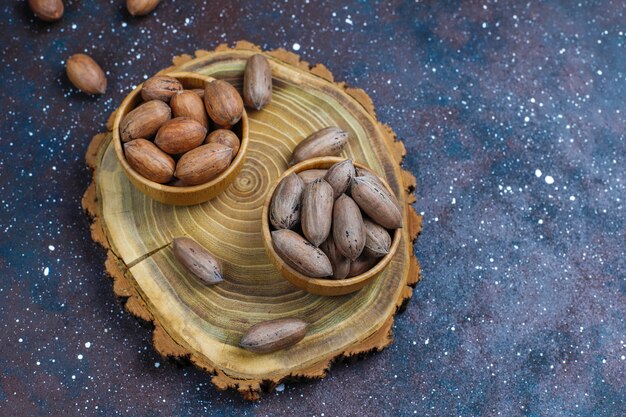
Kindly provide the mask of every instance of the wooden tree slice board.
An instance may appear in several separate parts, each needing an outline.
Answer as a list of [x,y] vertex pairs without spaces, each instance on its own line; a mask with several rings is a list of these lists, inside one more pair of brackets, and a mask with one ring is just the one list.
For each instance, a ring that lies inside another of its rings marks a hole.
[[[323,378],[334,359],[381,349],[392,343],[391,328],[394,316],[421,276],[419,265],[413,253],[413,244],[421,228],[421,219],[412,208],[415,178],[399,166],[405,150],[390,128],[377,122],[371,100],[362,90],[348,88],[342,83],[335,83],[329,71],[321,65],[311,67],[295,55],[283,49],[265,53],[270,59],[273,76],[273,101],[260,112],[250,111],[250,147],[242,172],[225,192],[210,202],[190,207],[167,206],[151,200],[132,187],[116,159],[110,133],[95,135],[87,153],[87,163],[94,171],[93,181],[83,197],[83,206],[92,217],[92,236],[108,250],[106,269],[113,278],[115,294],[126,299],[125,307],[135,316],[154,322],[154,346],[164,356],[183,357],[211,373],[213,383],[220,389],[235,388],[252,401],[285,379],[293,377]],[[405,207],[405,223],[400,250],[385,271],[369,285],[357,293],[339,297],[320,297],[300,291],[279,275],[265,254],[260,234],[262,205],[269,187],[286,168],[292,148],[312,131],[334,124],[349,132],[351,140],[343,155],[364,163],[385,177]],[[255,354],[237,347],[241,336],[252,324],[281,317],[300,317],[310,324],[306,338],[291,348],[270,354]],[[247,42],[239,42],[233,50],[223,45],[212,52],[198,51],[194,60],[191,56],[175,57],[174,66],[161,72],[176,70],[192,71],[227,80],[240,88],[246,58],[261,50]],[[178,236],[190,236],[224,261],[225,282],[211,287],[204,286],[176,262],[171,251],[171,240]]]

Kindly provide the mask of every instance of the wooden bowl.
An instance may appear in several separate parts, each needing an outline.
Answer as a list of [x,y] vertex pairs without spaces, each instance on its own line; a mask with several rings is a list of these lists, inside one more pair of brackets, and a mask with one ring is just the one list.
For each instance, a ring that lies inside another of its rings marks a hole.
[[[141,89],[143,84],[140,84],[126,97],[116,112],[113,127],[113,140],[117,157],[127,177],[136,188],[146,195],[159,202],[174,205],[185,206],[202,203],[210,200],[225,190],[236,178],[243,166],[249,144],[249,126],[247,114],[244,108],[241,120],[232,129],[240,139],[240,147],[238,153],[227,169],[214,179],[206,183],[193,186],[172,186],[157,183],[147,179],[133,169],[126,160],[119,132],[119,126],[124,117],[141,102]],[[164,74],[179,79],[185,89],[204,88],[205,83],[212,81],[214,78],[190,72],[176,72]]]
[[[362,274],[349,278],[339,280],[314,278],[306,276],[297,271],[284,262],[273,248],[269,218],[269,209],[274,191],[281,180],[292,173],[297,173],[311,169],[329,169],[333,164],[347,159],[338,157],[320,157],[304,161],[295,165],[283,173],[276,181],[270,189],[264,203],[262,215],[262,237],[267,254],[282,276],[299,288],[313,294],[325,296],[338,296],[348,294],[359,290],[381,273],[391,260],[397,251],[400,243],[402,234],[400,229],[395,230],[389,253],[369,270]],[[372,172],[368,167],[358,163],[353,163],[357,167]],[[389,191],[393,193],[388,184],[381,177],[381,181]]]

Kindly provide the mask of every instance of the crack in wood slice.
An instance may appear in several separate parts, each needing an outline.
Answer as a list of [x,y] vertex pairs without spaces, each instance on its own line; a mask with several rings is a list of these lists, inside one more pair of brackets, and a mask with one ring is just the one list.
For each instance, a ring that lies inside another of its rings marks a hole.
[[[187,360],[213,375],[212,382],[219,389],[236,388],[246,399],[255,400],[284,380],[325,377],[333,361],[383,349],[393,341],[391,332],[394,316],[410,297],[421,275],[419,264],[413,252],[413,244],[421,231],[422,219],[411,206],[414,201],[415,177],[399,167],[406,150],[391,128],[377,121],[372,100],[363,90],[336,83],[330,71],[322,64],[310,65],[288,50],[263,52],[270,58],[274,81],[274,101],[261,112],[251,112],[251,147],[244,169],[233,185],[213,201],[197,206],[183,208],[161,205],[148,199],[132,188],[120,169],[112,150],[110,133],[95,135],[86,153],[87,165],[94,170],[94,180],[84,193],[82,205],[92,219],[91,233],[93,239],[107,249],[106,269],[112,278],[115,294],[125,300],[126,310],[154,324],[154,347],[164,356]],[[405,224],[402,247],[388,268],[373,283],[356,294],[340,297],[319,297],[298,291],[278,275],[266,257],[260,239],[260,211],[267,189],[286,167],[288,157],[295,144],[309,133],[328,124],[337,124],[351,134],[351,142],[344,154],[365,163],[383,175],[405,204]],[[285,315],[300,316],[310,321],[310,331],[302,342],[289,349],[268,355],[253,354],[237,347],[243,331],[256,322]],[[251,42],[241,41],[233,48],[220,44],[214,52],[199,50],[193,55],[181,55],[173,59],[173,66],[159,72],[164,73],[176,69],[198,72],[228,80],[239,88],[246,57],[262,50]],[[204,287],[173,260],[169,243],[178,235],[190,235],[224,260],[226,281],[218,286]]]

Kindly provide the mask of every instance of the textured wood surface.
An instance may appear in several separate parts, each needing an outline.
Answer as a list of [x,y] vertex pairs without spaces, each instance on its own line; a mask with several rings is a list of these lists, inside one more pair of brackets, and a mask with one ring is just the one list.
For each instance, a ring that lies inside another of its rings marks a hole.
[[[247,158],[239,177],[222,195],[207,203],[189,207],[166,206],[149,199],[134,189],[124,175],[114,153],[110,133],[95,136],[87,152],[87,164],[94,169],[94,181],[85,193],[83,205],[93,218],[92,237],[108,249],[106,268],[113,278],[115,294],[126,299],[126,307],[135,316],[154,322],[154,346],[163,356],[184,357],[213,374],[212,382],[220,389],[236,388],[248,399],[258,399],[262,393],[289,377],[324,377],[333,359],[381,349],[390,344],[393,317],[420,277],[419,265],[413,253],[413,243],[421,228],[421,219],[411,207],[415,179],[399,166],[405,150],[390,128],[377,122],[371,100],[362,90],[349,88],[342,83],[334,83],[331,73],[322,65],[311,67],[289,51],[266,52],[272,67],[274,91],[272,103],[260,112],[249,110],[250,128],[250,145]],[[349,132],[351,139],[343,154],[367,165],[385,177],[405,206],[405,226],[400,249],[386,270],[369,285],[357,293],[340,297],[320,297],[298,290],[278,274],[265,254],[260,234],[262,205],[271,184],[285,170],[293,147],[310,133],[328,125],[336,125]],[[304,340],[290,349],[265,355],[254,354],[238,348],[239,337],[254,323],[281,317],[301,317],[311,325]],[[174,58],[174,66],[163,71],[191,71],[227,80],[240,87],[246,57],[260,50],[250,43],[240,41],[233,50],[221,45],[213,52],[197,51],[195,59],[186,55]],[[212,287],[204,287],[174,260],[170,246],[171,240],[178,236],[191,236],[224,261],[225,283]]]

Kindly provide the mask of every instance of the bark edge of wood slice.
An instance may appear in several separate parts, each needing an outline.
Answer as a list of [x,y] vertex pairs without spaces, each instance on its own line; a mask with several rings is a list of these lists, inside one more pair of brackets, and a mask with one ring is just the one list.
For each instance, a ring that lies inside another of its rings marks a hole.
[[[335,360],[382,350],[392,343],[392,326],[395,314],[404,308],[421,276],[421,270],[412,248],[421,230],[422,218],[413,210],[415,177],[399,167],[406,151],[390,127],[377,121],[372,101],[364,91],[335,82],[329,70],[321,64],[312,66],[284,48],[265,52],[250,42],[240,41],[232,48],[222,43],[213,51],[199,50],[194,54],[174,57],[172,66],[159,72],[190,71],[225,79],[240,88],[246,57],[263,52],[272,66],[274,90],[272,103],[259,112],[249,109],[250,141],[249,155],[240,176],[222,195],[204,204],[188,207],[167,206],[151,200],[132,187],[117,163],[109,132],[95,135],[87,148],[86,163],[93,171],[93,180],[83,195],[82,206],[91,219],[91,236],[108,251],[105,266],[113,281],[114,291],[131,314],[154,324],[153,341],[156,350],[165,357],[185,359],[212,374],[212,383],[220,390],[237,389],[246,400],[257,400],[284,381],[303,378],[323,378]],[[369,285],[356,293],[339,297],[320,297],[300,291],[279,275],[265,254],[261,237],[261,212],[265,195],[275,178],[286,169],[290,152],[297,142],[316,129],[332,121],[351,131],[351,142],[341,155],[366,164],[385,178],[405,207],[401,247],[385,271]],[[238,347],[239,338],[252,325],[264,320],[288,316],[304,318],[309,324],[309,332],[303,340],[289,349],[265,355],[253,354]],[[204,287],[174,261],[169,244],[178,234],[191,236],[225,261],[226,280],[218,286]],[[310,119],[298,118],[295,114],[310,111]],[[228,309],[234,305],[241,306],[235,315]],[[107,130],[112,128],[113,114],[107,122]],[[289,123],[282,120],[286,114],[290,117]]]

